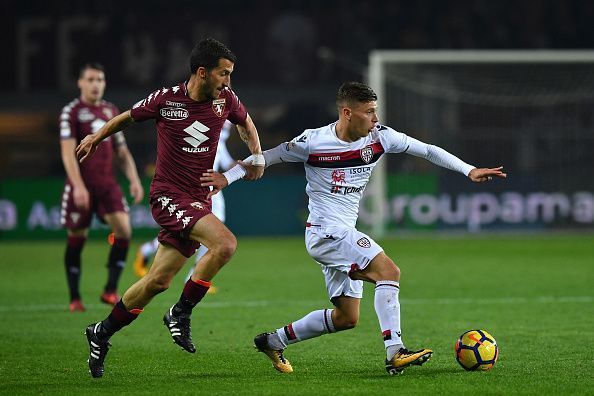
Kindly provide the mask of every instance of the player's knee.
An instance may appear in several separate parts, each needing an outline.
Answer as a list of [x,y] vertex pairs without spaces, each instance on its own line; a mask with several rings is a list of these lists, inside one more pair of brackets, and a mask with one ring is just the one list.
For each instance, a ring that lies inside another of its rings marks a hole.
[[399,267],[390,259],[389,259],[385,266],[382,269],[382,274],[381,279],[386,280],[399,281],[400,279],[401,272]]
[[236,250],[237,246],[237,241],[234,235],[231,234],[230,236],[220,241],[217,246],[213,249],[213,253],[219,256],[219,258],[225,262],[229,261],[234,254]]
[[400,280],[401,272],[400,268],[394,263],[393,262],[392,279],[398,281]]

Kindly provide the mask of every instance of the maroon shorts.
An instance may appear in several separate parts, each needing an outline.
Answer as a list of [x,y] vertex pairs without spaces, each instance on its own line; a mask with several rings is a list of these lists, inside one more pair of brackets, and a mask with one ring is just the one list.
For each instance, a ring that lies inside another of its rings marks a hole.
[[81,229],[88,228],[91,223],[93,213],[96,213],[100,220],[105,223],[104,216],[115,212],[129,212],[129,208],[125,198],[119,186],[115,181],[97,186],[87,186],[90,198],[90,203],[89,208],[85,210],[77,207],[74,202],[72,185],[67,181],[65,185],[62,197],[61,210],[61,217],[60,219],[62,226],[68,229]]
[[158,235],[159,242],[170,245],[178,250],[186,257],[191,257],[200,245],[198,242],[190,239],[189,235],[195,223],[204,216],[211,213],[211,202],[205,198],[200,198],[192,197],[185,193],[172,189],[165,191],[152,191],[150,199],[150,203],[152,215],[155,221],[160,225],[161,229]]

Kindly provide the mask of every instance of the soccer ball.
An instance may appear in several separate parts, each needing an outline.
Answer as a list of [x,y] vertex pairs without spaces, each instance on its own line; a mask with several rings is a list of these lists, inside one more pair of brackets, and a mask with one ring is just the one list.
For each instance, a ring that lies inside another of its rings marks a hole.
[[465,370],[470,371],[478,370],[485,371],[490,370],[496,362],[498,357],[498,347],[495,339],[487,332],[483,330],[469,330],[460,336],[455,345],[456,360]]

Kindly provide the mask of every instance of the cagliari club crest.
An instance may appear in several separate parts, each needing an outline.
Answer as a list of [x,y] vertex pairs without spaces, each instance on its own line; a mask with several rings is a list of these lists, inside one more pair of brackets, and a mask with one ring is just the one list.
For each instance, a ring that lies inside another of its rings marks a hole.
[[213,112],[219,117],[222,117],[223,115],[226,101],[225,98],[221,98],[223,99],[217,99],[213,100],[212,105]]
[[369,163],[372,159],[374,154],[373,151],[372,147],[368,146],[367,146],[360,150],[360,155],[362,159],[365,163]]

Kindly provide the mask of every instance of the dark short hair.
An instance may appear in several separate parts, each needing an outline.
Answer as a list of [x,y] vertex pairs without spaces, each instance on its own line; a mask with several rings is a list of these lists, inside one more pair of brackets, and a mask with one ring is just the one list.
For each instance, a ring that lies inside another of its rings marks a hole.
[[199,67],[203,67],[209,70],[217,67],[221,58],[227,59],[233,63],[236,61],[236,56],[232,53],[230,49],[220,42],[212,38],[205,38],[197,43],[190,54],[190,70],[191,74],[195,74]]
[[101,71],[105,73],[105,69],[103,65],[97,62],[88,62],[90,63],[85,63],[79,70],[79,78],[82,78],[86,70],[91,69],[97,70]]
[[353,105],[356,102],[361,103],[365,103],[377,100],[377,94],[367,85],[363,83],[350,81],[342,84],[339,89],[337,95],[336,100],[337,106]]

